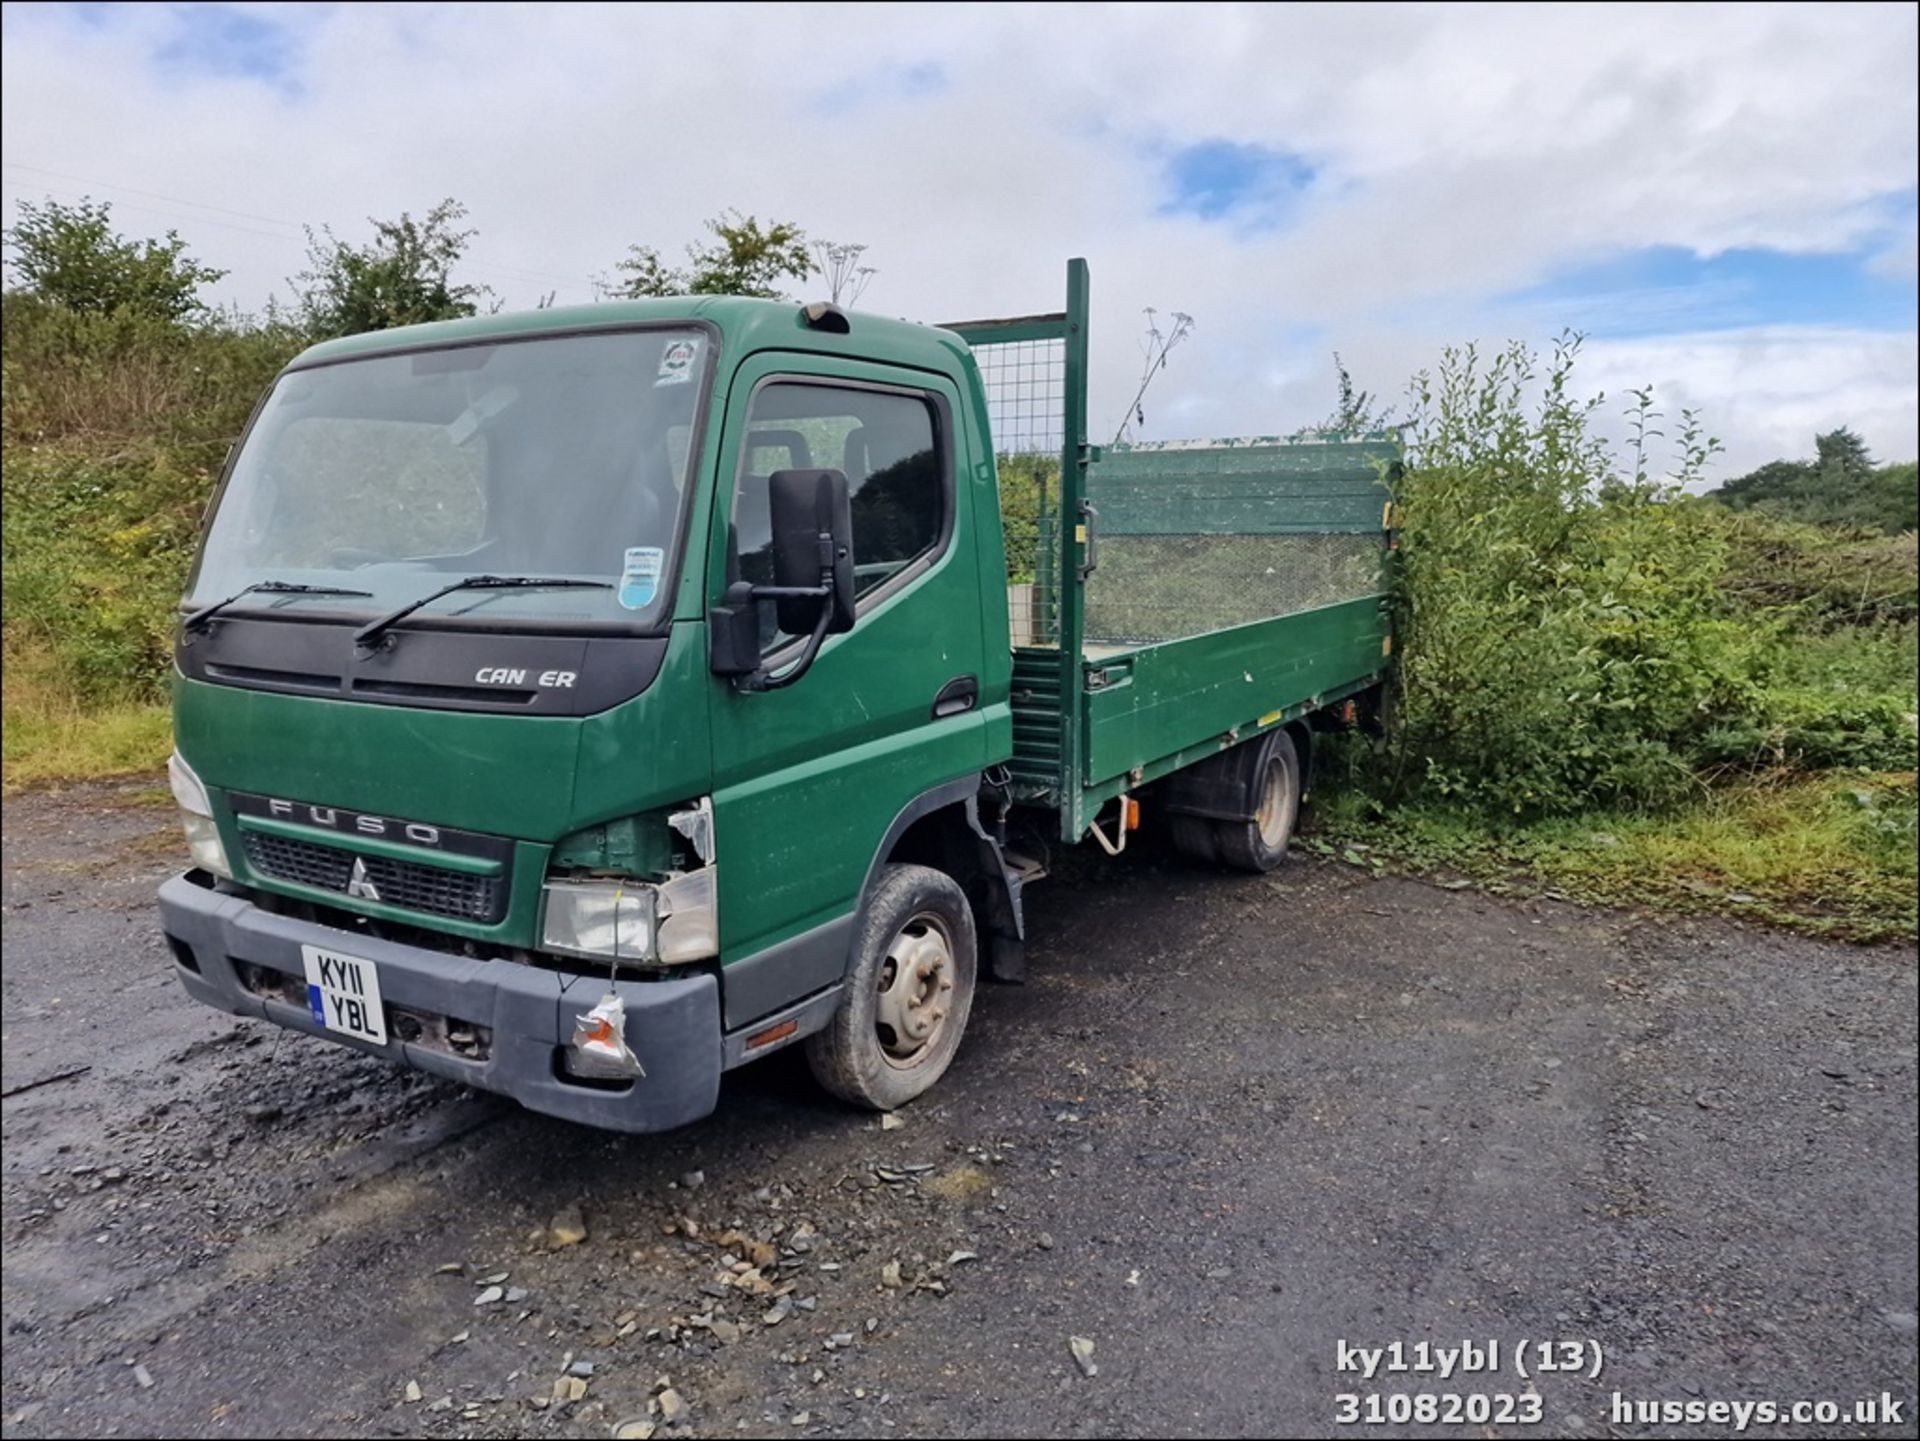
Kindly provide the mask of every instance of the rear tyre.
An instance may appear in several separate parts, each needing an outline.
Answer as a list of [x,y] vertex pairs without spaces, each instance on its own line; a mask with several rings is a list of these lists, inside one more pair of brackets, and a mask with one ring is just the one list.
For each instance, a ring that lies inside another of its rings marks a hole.
[[1238,869],[1259,873],[1271,872],[1284,861],[1297,818],[1301,793],[1299,760],[1293,740],[1285,730],[1276,730],[1269,735],[1264,756],[1251,773],[1247,807],[1253,814],[1252,820],[1215,822],[1215,838],[1221,861]]
[[1215,823],[1205,817],[1186,815],[1174,815],[1169,818],[1170,838],[1176,850],[1186,857],[1204,864],[1217,864],[1219,860],[1215,837]]
[[958,1048],[970,1011],[977,971],[977,940],[971,909],[959,884],[942,872],[918,865],[889,864],[884,868],[857,922],[853,959],[839,1009],[828,1027],[806,1041],[807,1058],[815,1076],[827,1091],[855,1105],[888,1112],[920,1096],[944,1074]]

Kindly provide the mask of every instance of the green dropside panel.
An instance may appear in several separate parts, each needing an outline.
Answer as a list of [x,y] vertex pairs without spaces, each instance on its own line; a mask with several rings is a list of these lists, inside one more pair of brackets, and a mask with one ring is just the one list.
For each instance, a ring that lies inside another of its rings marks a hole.
[[1397,436],[1154,443],[1115,447],[1091,468],[1087,491],[1098,513],[1099,565],[1084,584],[1084,753],[1076,774],[1084,817],[1117,793],[1373,684],[1387,671],[1388,616],[1384,579],[1391,478],[1401,457]]
[[1390,442],[1292,443],[1254,441],[1112,449],[1094,467],[1089,490],[1098,506],[1100,535],[1232,535],[1379,532],[1388,495],[1381,472],[1398,462],[1398,446]]
[[1099,682],[1087,690],[1085,785],[1091,788],[1238,729],[1244,739],[1264,718],[1299,712],[1372,683],[1385,671],[1388,622],[1385,602],[1376,596],[1143,648],[1087,664],[1088,675]]

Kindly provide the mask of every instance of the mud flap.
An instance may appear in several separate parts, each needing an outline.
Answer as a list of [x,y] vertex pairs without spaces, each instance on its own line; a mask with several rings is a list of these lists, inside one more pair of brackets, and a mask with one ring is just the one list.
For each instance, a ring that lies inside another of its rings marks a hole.
[[978,844],[982,893],[974,898],[984,944],[987,976],[997,982],[1019,984],[1026,980],[1026,965],[1021,875],[1008,864],[1004,850],[981,822],[977,795],[967,798],[966,817]]

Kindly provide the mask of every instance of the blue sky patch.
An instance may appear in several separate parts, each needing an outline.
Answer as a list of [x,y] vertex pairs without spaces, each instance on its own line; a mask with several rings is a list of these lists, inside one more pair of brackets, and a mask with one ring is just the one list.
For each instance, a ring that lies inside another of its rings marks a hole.
[[66,13],[92,28],[102,27],[113,18],[117,7],[109,0],[74,0],[64,7]]
[[824,116],[839,116],[869,104],[885,101],[913,100],[939,94],[949,89],[951,80],[944,66],[936,61],[928,60],[905,65],[886,65],[841,82],[817,95],[812,104],[813,111]]
[[155,61],[165,68],[204,74],[258,79],[290,93],[300,89],[293,72],[299,56],[300,42],[296,31],[285,22],[219,4],[188,4],[175,7],[176,34],[155,52]]
[[1737,249],[1706,257],[1684,247],[1660,245],[1562,272],[1546,283],[1501,297],[1494,305],[1539,315],[1544,330],[1567,326],[1596,337],[1629,337],[1774,325],[1811,325],[1900,332],[1912,328],[1917,298],[1913,276],[1890,275],[1872,263],[1881,246],[1848,253],[1794,253],[1773,249]]
[[1165,172],[1169,195],[1159,208],[1161,214],[1190,214],[1206,220],[1233,219],[1258,225],[1278,223],[1290,212],[1294,199],[1314,182],[1318,168],[1296,153],[1251,143],[1212,139],[1177,148],[1166,157]]

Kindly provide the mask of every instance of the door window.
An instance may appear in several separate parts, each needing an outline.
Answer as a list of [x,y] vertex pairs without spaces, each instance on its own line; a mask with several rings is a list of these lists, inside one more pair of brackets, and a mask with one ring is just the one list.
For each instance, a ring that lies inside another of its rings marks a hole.
[[[769,482],[775,470],[821,467],[843,470],[849,484],[857,596],[868,596],[937,549],[948,531],[948,494],[933,404],[920,394],[781,380],[761,386],[752,400],[735,488],[729,560],[730,578],[772,584]],[[762,606],[763,651],[776,648],[792,638],[777,629],[773,605]]]

